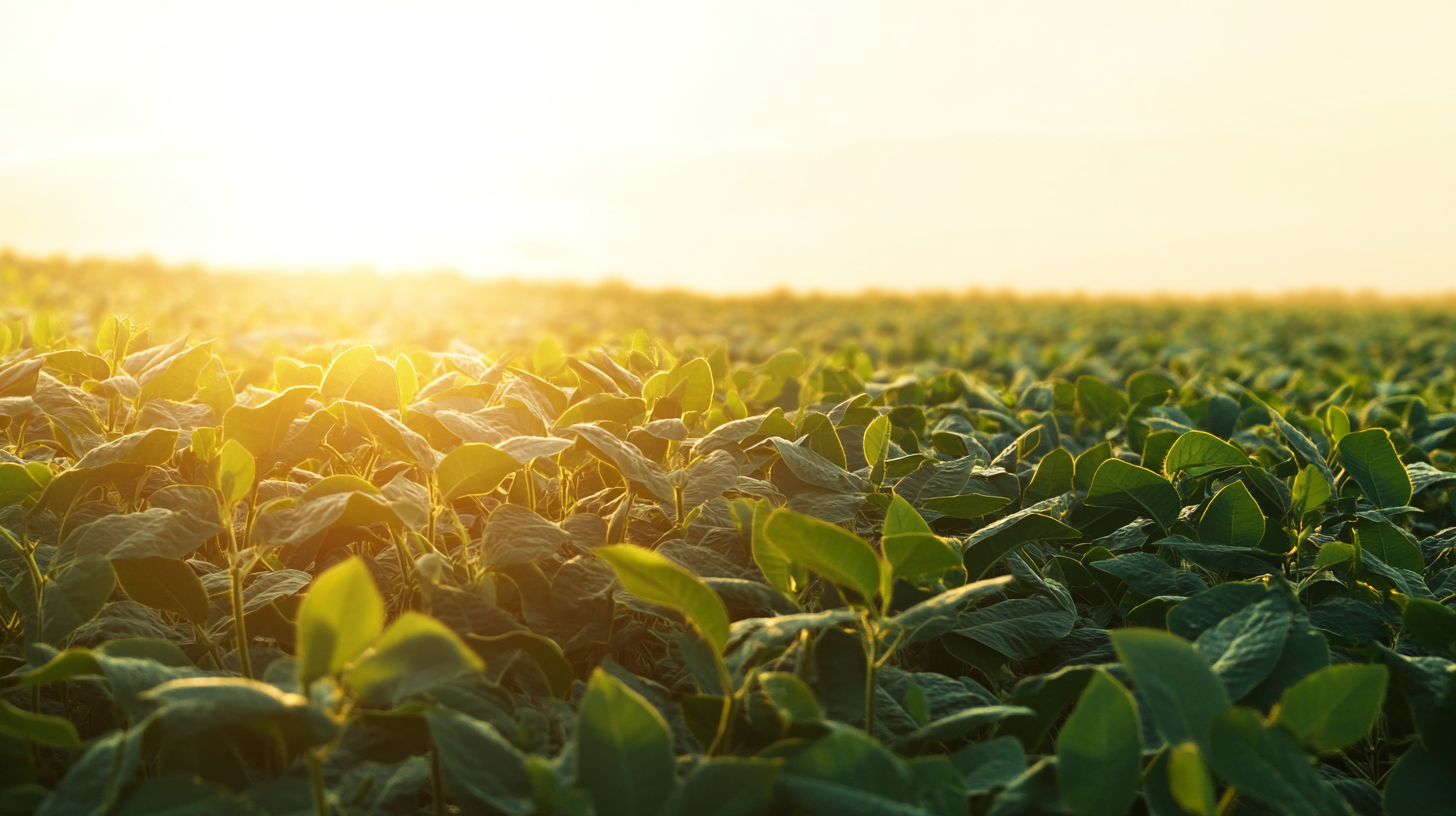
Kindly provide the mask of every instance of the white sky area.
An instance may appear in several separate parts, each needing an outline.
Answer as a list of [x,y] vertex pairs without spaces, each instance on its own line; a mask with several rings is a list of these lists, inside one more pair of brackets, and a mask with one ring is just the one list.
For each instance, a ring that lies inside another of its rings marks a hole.
[[456,269],[475,275],[634,282],[714,291],[1007,288],[1101,292],[1273,292],[1314,287],[1409,293],[1456,289],[1456,2],[834,2],[506,3],[0,2],[0,245],[31,254],[138,256],[222,267]]

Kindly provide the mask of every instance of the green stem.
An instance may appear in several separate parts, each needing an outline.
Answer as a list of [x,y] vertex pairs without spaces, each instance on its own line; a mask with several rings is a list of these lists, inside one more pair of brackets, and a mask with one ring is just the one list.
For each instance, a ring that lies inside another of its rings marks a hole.
[[24,543],[16,539],[4,527],[0,527],[0,532],[16,551],[24,558],[29,576],[33,586],[36,608],[35,614],[36,620],[36,634],[38,638],[42,636],[43,630],[43,613],[42,596],[44,584],[44,577],[40,571],[32,550]]
[[234,551],[231,568],[231,592],[235,631],[235,642],[243,676],[249,680],[253,679],[253,674],[244,611],[242,584],[242,574],[236,553]]
[[239,548],[234,529],[231,509],[226,502],[219,501],[220,516],[227,534],[229,543],[229,565],[231,592],[231,599],[234,621],[234,639],[243,677],[254,680],[245,621],[242,584],[243,577]]
[[723,690],[725,698],[721,711],[717,733],[708,751],[708,756],[716,756],[720,751],[728,748],[729,734],[733,720],[733,715],[737,700],[737,696],[732,685],[732,680],[721,657],[715,653],[715,660],[717,664],[720,685]]
[[439,492],[437,480],[433,474],[427,474],[426,480],[430,503],[427,525],[427,540],[431,551],[437,550],[435,545],[436,539],[436,528]]
[[[245,522],[243,545],[248,547],[251,543],[252,531],[256,515],[258,500],[258,494],[261,478],[254,479],[248,502],[248,507]],[[231,515],[229,515],[225,523],[231,526]]]
[[866,638],[865,646],[867,659],[866,668],[865,709],[865,732],[873,737],[875,733],[875,701],[876,673],[875,636],[872,623],[867,612],[863,621]]
[[314,808],[316,816],[330,816],[330,811],[327,799],[327,790],[321,761],[316,749],[310,749],[307,753],[311,783]]
[[430,752],[430,773],[433,797],[432,812],[433,816],[447,816],[448,810],[444,787],[443,770],[437,747],[432,745]]
[[394,544],[399,567],[407,588],[413,587],[414,583],[412,559],[408,551],[404,533],[397,533],[391,529],[390,536]]

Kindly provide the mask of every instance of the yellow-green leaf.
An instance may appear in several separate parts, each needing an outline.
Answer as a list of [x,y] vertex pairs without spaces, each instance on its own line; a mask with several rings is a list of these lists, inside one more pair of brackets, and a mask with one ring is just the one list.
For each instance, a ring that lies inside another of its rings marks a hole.
[[336,674],[373,643],[383,629],[384,605],[369,570],[361,559],[352,558],[329,569],[316,579],[300,604],[297,623],[298,674],[300,686],[306,688],[316,680]]
[[857,536],[833,524],[785,509],[778,509],[770,516],[765,529],[769,539],[775,547],[792,561],[800,564],[834,582],[857,591],[868,601],[873,598],[880,583],[880,561],[868,544]]
[[234,438],[224,444],[213,464],[216,484],[226,506],[231,507],[243,499],[251,489],[256,475],[255,458]]
[[509,453],[484,443],[469,443],[460,446],[443,457],[436,473],[437,485],[443,501],[450,502],[463,496],[484,494],[495,490],[506,476],[523,468],[522,463]]
[[642,599],[674,608],[684,612],[721,654],[727,643],[729,631],[729,618],[723,603],[716,593],[692,573],[654,552],[631,545],[613,545],[594,549],[595,553],[610,564],[625,589]]

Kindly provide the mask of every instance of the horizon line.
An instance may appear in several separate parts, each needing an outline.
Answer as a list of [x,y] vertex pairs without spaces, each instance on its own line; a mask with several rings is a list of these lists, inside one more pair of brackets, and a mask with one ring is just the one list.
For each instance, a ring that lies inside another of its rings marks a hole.
[[203,261],[170,261],[145,252],[129,257],[95,254],[74,255],[63,252],[44,254],[20,252],[12,247],[0,246],[0,265],[61,264],[74,270],[89,265],[142,268],[150,273],[199,275],[220,278],[275,277],[318,279],[350,276],[379,279],[422,278],[449,278],[473,286],[499,285],[543,289],[622,290],[657,296],[684,295],[718,301],[757,300],[775,296],[811,300],[856,300],[876,297],[910,299],[931,297],[1021,299],[1054,299],[1059,301],[1170,302],[1217,305],[1228,303],[1280,304],[1298,298],[1325,305],[1339,303],[1413,305],[1418,302],[1437,306],[1456,301],[1456,287],[1406,292],[1384,292],[1376,288],[1351,288],[1335,286],[1294,287],[1265,292],[1237,289],[1214,291],[1163,289],[1137,291],[1125,289],[1042,289],[1004,285],[918,286],[896,289],[876,285],[840,290],[797,286],[787,283],[739,291],[720,291],[679,284],[646,284],[632,280],[627,273],[611,273],[592,276],[537,276],[516,272],[478,273],[454,267],[382,269],[369,264],[329,267],[290,267],[211,264]]

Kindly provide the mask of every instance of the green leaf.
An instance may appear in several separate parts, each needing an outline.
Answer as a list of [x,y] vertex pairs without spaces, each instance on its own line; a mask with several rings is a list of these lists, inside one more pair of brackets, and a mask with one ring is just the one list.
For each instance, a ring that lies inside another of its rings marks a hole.
[[256,458],[262,476],[267,476],[278,459],[280,451],[288,440],[292,422],[298,417],[305,404],[316,392],[315,388],[306,385],[289,388],[258,407],[234,406],[223,416],[223,439],[237,441]]
[[1456,801],[1456,769],[1449,760],[1435,755],[1416,740],[1409,746],[1387,778],[1384,799],[1384,813],[1394,816],[1449,816],[1452,801]]
[[577,724],[576,784],[591,794],[597,816],[635,816],[660,813],[677,786],[676,765],[671,733],[658,711],[633,690],[601,669],[595,669],[579,709]]
[[349,387],[343,396],[343,400],[367,404],[384,412],[398,409],[400,402],[397,377],[394,368],[388,361],[381,359],[374,359],[365,366]]
[[610,565],[625,588],[642,599],[674,608],[685,613],[721,654],[726,647],[729,631],[729,619],[726,609],[717,594],[693,574],[657,553],[632,545],[613,545],[598,548],[593,551]]
[[367,566],[360,558],[352,558],[327,570],[316,579],[300,605],[297,622],[298,674],[300,687],[307,689],[315,680],[337,674],[375,640],[384,628],[384,605]]
[[191,399],[196,392],[199,375],[212,358],[212,340],[194,346],[150,367],[139,376],[137,381],[141,386],[141,392],[137,399],[138,404],[157,399],[184,401]]
[[1433,652],[1450,656],[1456,656],[1456,611],[1431,600],[1419,598],[1412,598],[1407,603],[1402,616],[1402,624],[1405,632],[1416,640],[1420,645]]
[[222,447],[214,463],[214,479],[226,507],[231,508],[247,496],[253,485],[256,473],[254,456],[234,438],[226,442]]
[[561,525],[550,521],[522,506],[502,503],[492,511],[485,527],[483,546],[486,564],[492,568],[527,563],[552,556],[571,539],[570,533]]
[[885,472],[885,462],[889,451],[891,424],[888,416],[879,415],[866,426],[863,436],[863,448],[866,460],[872,469],[870,480],[875,485],[883,483]]
[[371,363],[378,359],[375,350],[368,345],[360,345],[346,350],[335,357],[329,367],[320,389],[321,396],[327,400],[333,400],[343,398],[349,389]]
[[1338,449],[1340,461],[1348,474],[1360,487],[1365,497],[1379,509],[1408,506],[1413,496],[1413,488],[1409,476],[1396,451],[1387,431],[1382,428],[1372,428],[1367,430],[1348,434],[1339,441]]
[[1078,378],[1075,384],[1076,390],[1076,404],[1078,411],[1087,422],[1096,427],[1105,428],[1117,423],[1128,410],[1129,403],[1125,395],[1110,385],[1094,377],[1085,375]]
[[1204,542],[1244,548],[1255,548],[1263,538],[1265,530],[1265,518],[1258,505],[1242,481],[1235,481],[1219,491],[1209,503],[1198,523],[1199,538]]
[[1178,517],[1181,507],[1181,499],[1172,484],[1154,472],[1118,459],[1108,459],[1098,468],[1084,502],[1092,506],[1129,509],[1152,518],[1165,531],[1169,530]]
[[71,749],[80,748],[81,742],[75,727],[70,721],[64,718],[35,713],[14,707],[4,700],[0,700],[0,732],[48,746]]
[[962,560],[959,552],[933,533],[923,518],[902,496],[894,495],[883,527],[882,550],[894,574],[913,580],[923,575],[961,566]]
[[1170,745],[1191,741],[1204,745],[1215,718],[1229,707],[1229,697],[1223,685],[1202,656],[1185,640],[1169,633],[1148,629],[1132,628],[1111,632],[1111,639],[1119,658],[1130,674],[1159,735]]
[[973,744],[956,752],[950,759],[962,775],[966,793],[973,794],[985,793],[1008,784],[1026,771],[1027,761],[1025,753],[1020,742],[1012,736],[999,736],[987,741]]
[[498,656],[506,658],[518,650],[534,663],[546,680],[552,694],[561,699],[569,698],[576,675],[560,646],[550,638],[527,631],[514,631],[498,636],[484,636],[467,633],[466,638],[467,644],[488,663]]
[[1357,551],[1354,546],[1336,541],[1324,545],[1319,549],[1314,566],[1318,569],[1347,561],[1353,559]]
[[113,315],[106,318],[97,332],[96,341],[97,350],[103,355],[111,355],[113,360],[118,360],[125,355],[132,336],[132,325],[129,319]]
[[777,763],[769,760],[730,757],[702,761],[695,767],[669,802],[663,816],[747,816],[770,812],[779,768]]
[[796,675],[788,672],[764,672],[758,675],[758,681],[775,706],[793,723],[817,722],[824,717],[818,701],[807,684]]
[[79,527],[67,536],[58,550],[52,565],[53,569],[90,554],[110,559],[125,558],[132,559],[150,557],[181,558],[190,554],[212,537],[224,531],[220,525],[188,514],[155,507],[142,512],[107,516]]
[[96,469],[116,463],[158,466],[166,463],[172,458],[178,439],[178,431],[167,428],[154,428],[129,434],[91,449],[75,465],[75,469]]
[[1013,579],[1009,574],[966,584],[940,593],[905,610],[885,621],[885,626],[907,630],[913,643],[928,640],[954,627],[958,623],[961,607],[969,602],[1001,593]]
[[1306,435],[1277,412],[1270,409],[1270,415],[1275,426],[1291,448],[1303,462],[1306,467],[1315,467],[1327,484],[1333,484],[1334,477],[1319,450]]
[[961,615],[953,631],[981,643],[1014,660],[1029,660],[1071,632],[1077,620],[1076,614],[1051,598],[1037,596],[1007,600]]
[[464,496],[485,494],[494,491],[506,476],[521,469],[523,465],[511,454],[490,445],[481,443],[467,443],[453,450],[444,456],[436,472],[438,488],[442,500],[447,503]]
[[802,567],[792,564],[768,537],[766,530],[767,523],[775,508],[768,500],[757,500],[752,507],[750,541],[751,552],[755,563],[771,585],[783,593],[792,594],[803,585],[806,575]]
[[1344,800],[1310,763],[1293,733],[1280,724],[1265,726],[1255,711],[1241,707],[1227,709],[1215,718],[1210,731],[1208,757],[1212,767],[1241,793],[1290,816],[1349,816],[1350,810]]
[[916,681],[911,678],[906,687],[902,702],[904,708],[918,726],[925,726],[930,720],[930,714],[929,701],[924,691]]
[[953,742],[968,736],[985,727],[1008,718],[1029,716],[1035,713],[1032,709],[1023,706],[1005,705],[977,706],[960,709],[951,714],[933,720],[921,727],[898,738],[894,744],[894,749],[903,754],[914,754],[927,745]]
[[1377,558],[1386,565],[1420,574],[1425,570],[1425,562],[1419,547],[1404,530],[1387,521],[1374,521],[1364,518],[1357,518],[1355,522],[1355,539],[1361,550]]
[[564,412],[554,424],[554,427],[565,427],[582,423],[609,421],[625,424],[633,424],[633,420],[644,415],[647,409],[646,404],[642,399],[635,397],[625,397],[613,394],[599,393],[573,405]]
[[595,456],[615,468],[628,480],[660,500],[666,502],[674,502],[674,489],[662,467],[655,462],[645,457],[637,447],[618,438],[605,428],[588,423],[571,426],[563,431],[577,436]]
[[1331,481],[1321,470],[1312,465],[1304,467],[1296,477],[1292,490],[1291,500],[1294,519],[1299,520],[1309,513],[1321,510],[1331,495]]
[[399,407],[402,411],[412,404],[420,389],[418,375],[415,367],[408,355],[398,354],[394,362],[394,368],[397,392],[399,397]]
[[457,635],[438,620],[417,612],[409,611],[397,618],[379,639],[374,649],[353,665],[346,674],[346,681],[365,700],[384,701],[391,698],[396,702],[435,683],[468,671],[481,671],[484,667],[483,661],[461,641]]
[[1194,648],[1210,665],[1225,687],[1230,699],[1240,700],[1267,677],[1279,660],[1293,617],[1282,597],[1271,597],[1236,612],[1201,634],[1194,644]]
[[152,729],[143,726],[125,730],[116,730],[92,741],[81,755],[72,762],[58,785],[36,812],[36,816],[64,816],[107,813],[136,773],[143,760],[142,743]]
[[1104,672],[1098,671],[1092,678],[1073,712],[1063,725],[1057,739],[1058,781],[1064,802],[1071,811],[1088,816],[1121,816],[1127,812],[1136,795],[1142,773],[1142,727],[1135,699],[1120,683]]
[[684,413],[694,411],[701,413],[706,411],[711,407],[714,390],[714,380],[711,367],[706,359],[699,357],[680,364],[668,374],[664,396],[672,396],[681,393],[679,400]]
[[872,814],[925,816],[925,811],[913,805],[911,780],[907,770],[893,755],[872,738],[858,730],[842,730],[822,738],[789,759],[780,778],[780,785],[800,806],[817,816],[858,816]]
[[207,625],[209,602],[208,595],[196,572],[182,560],[156,557],[137,559],[113,559],[111,563],[121,587],[130,599],[153,609],[174,613],[199,626]]
[[1290,728],[1300,740],[1322,753],[1341,750],[1363,737],[1372,727],[1384,701],[1388,672],[1386,666],[1375,664],[1344,664],[1325,667],[1286,689],[1281,697],[1277,721]]
[[10,462],[0,463],[0,508],[19,504],[25,499],[40,492],[42,488],[24,464]]
[[869,545],[857,536],[835,525],[785,509],[778,509],[770,517],[764,529],[771,543],[791,561],[801,564],[835,583],[854,589],[868,601],[873,598],[880,582],[880,562]]
[[1002,508],[1011,502],[1009,497],[975,493],[968,493],[954,496],[932,497],[921,502],[921,506],[926,510],[955,518],[972,519],[979,518]]
[[432,745],[441,763],[447,794],[450,799],[467,810],[523,816],[533,811],[532,797],[533,787],[526,763],[526,757],[490,724],[445,708],[433,707],[425,712]]
[[40,607],[42,623],[41,641],[54,645],[60,645],[78,628],[95,617],[105,605],[115,586],[115,574],[108,560],[95,555],[85,555],[54,574],[44,585]]
[[1048,515],[1029,512],[1024,510],[988,525],[972,535],[963,546],[963,562],[970,582],[976,582],[1005,557],[1018,548],[1034,542],[1061,539],[1076,539],[1081,537],[1080,531],[1063,523]]
[[441,455],[430,446],[428,440],[393,416],[369,404],[357,402],[341,401],[343,412],[349,426],[367,435],[372,441],[403,461],[417,466],[426,473],[432,473],[439,465]]
[[1033,478],[1023,491],[1022,504],[1028,507],[1071,491],[1074,487],[1075,464],[1072,455],[1063,448],[1055,448],[1043,457],[1038,464]]
[[324,744],[336,737],[340,726],[324,710],[301,695],[284,692],[269,684],[235,677],[184,677],[157,685],[141,695],[143,699],[163,703],[163,708],[158,714],[162,731],[168,739],[185,739],[236,726],[262,727],[274,733],[280,747],[297,750]]
[[1249,465],[1249,457],[1238,447],[1204,431],[1191,431],[1180,435],[1168,452],[1163,464],[1163,472],[1170,477],[1183,473],[1198,475],[1202,471]]
[[1189,742],[1169,748],[1166,768],[1170,793],[1179,807],[1192,814],[1199,816],[1214,816],[1216,809],[1214,798],[1214,787],[1201,751],[1195,743]]
[[1101,464],[1112,457],[1110,443],[1103,441],[1089,448],[1076,457],[1074,464],[1074,488],[1084,491],[1090,488],[1095,474]]
[[197,384],[198,390],[196,401],[212,408],[215,415],[220,417],[236,403],[233,385],[222,360],[214,354],[207,362],[198,376]]

